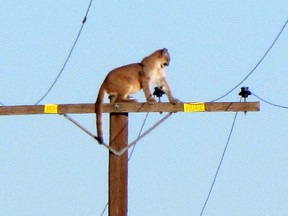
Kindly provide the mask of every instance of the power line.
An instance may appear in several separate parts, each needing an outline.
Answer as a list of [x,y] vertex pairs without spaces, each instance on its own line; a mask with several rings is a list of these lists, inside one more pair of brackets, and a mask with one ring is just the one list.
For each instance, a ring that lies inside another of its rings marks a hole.
[[106,210],[108,207],[109,203],[107,202],[100,216],[103,216],[106,211]]
[[82,20],[82,24],[80,29],[69,53],[61,69],[53,82],[46,92],[35,104],[36,105],[37,105],[48,95],[55,85],[57,81],[58,81],[66,66],[71,56],[78,41],[82,32],[84,26],[87,20],[87,17],[91,7],[93,0],[90,0],[88,7],[86,11],[84,19]]
[[251,94],[253,95],[261,101],[262,101],[272,106],[285,109],[288,109],[288,106],[285,106],[273,103],[266,100],[258,96],[254,93]]
[[262,62],[274,46],[277,41],[284,30],[286,26],[288,23],[288,18],[282,27],[280,31],[272,43],[269,47],[268,49],[258,62],[250,72],[246,76],[243,80],[230,90],[226,93],[220,97],[217,98],[211,101],[213,102],[217,101],[225,97],[237,88],[245,81],[249,78]]
[[[148,111],[145,117],[139,132],[138,135],[137,139],[138,138],[141,136],[143,130],[146,123],[147,118],[148,118],[149,113]],[[134,144],[136,145],[134,145],[128,158],[128,162],[130,160],[133,154],[137,143]]]
[[204,215],[203,214],[209,199],[213,189],[219,172],[223,161],[224,159],[225,154],[230,141],[235,124],[238,113],[239,112],[236,112],[234,117],[233,121],[228,138],[223,152],[217,169],[211,186],[206,199],[201,211],[200,216]]

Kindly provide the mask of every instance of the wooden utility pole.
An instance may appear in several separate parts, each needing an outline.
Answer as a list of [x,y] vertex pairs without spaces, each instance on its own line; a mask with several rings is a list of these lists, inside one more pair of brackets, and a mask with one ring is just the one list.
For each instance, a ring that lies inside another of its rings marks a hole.
[[[170,103],[158,103],[154,105],[150,105],[146,103],[128,103],[106,104],[103,105],[103,113],[110,113],[110,146],[117,151],[119,151],[126,147],[128,142],[128,113],[131,112],[239,112],[258,111],[260,110],[260,106],[259,102],[189,102],[173,105]],[[127,191],[128,177],[128,153],[127,151],[119,157],[109,151],[109,202],[109,216],[127,216],[128,207],[127,203],[128,189]],[[0,115],[21,115],[44,114],[86,114],[95,112],[95,104],[47,104],[45,105],[15,106],[0,106]]]
[[[109,151],[109,186],[108,197],[109,203],[108,207],[109,216],[127,216],[127,210],[128,206],[127,202],[128,198],[128,191],[127,187],[128,183],[128,151],[127,151],[120,156],[116,155]],[[110,113],[110,141],[109,145],[117,151],[120,151],[128,145],[128,113]]]

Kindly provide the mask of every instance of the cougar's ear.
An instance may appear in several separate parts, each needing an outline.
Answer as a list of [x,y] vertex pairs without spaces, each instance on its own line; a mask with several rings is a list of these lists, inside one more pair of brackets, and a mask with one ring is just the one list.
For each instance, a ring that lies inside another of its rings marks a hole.
[[162,57],[163,56],[167,54],[168,53],[168,49],[164,48],[163,48],[161,52]]

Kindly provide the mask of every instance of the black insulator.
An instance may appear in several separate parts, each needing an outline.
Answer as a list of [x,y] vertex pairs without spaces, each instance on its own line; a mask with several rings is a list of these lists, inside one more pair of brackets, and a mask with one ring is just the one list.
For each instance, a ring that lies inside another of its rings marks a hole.
[[247,98],[250,94],[251,96],[251,92],[249,91],[249,87],[241,87],[241,92],[238,94],[244,98]]
[[162,97],[163,93],[164,94],[166,93],[162,90],[163,89],[159,87],[155,87],[154,90],[154,91],[153,95],[159,98]]

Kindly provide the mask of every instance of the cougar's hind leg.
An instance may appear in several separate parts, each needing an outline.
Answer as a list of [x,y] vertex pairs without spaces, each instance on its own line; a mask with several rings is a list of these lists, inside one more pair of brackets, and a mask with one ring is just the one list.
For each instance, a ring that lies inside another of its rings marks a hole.
[[117,95],[109,95],[110,104],[111,103],[115,103],[118,97]]

